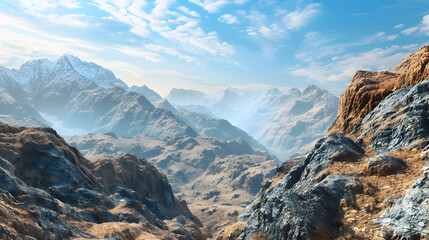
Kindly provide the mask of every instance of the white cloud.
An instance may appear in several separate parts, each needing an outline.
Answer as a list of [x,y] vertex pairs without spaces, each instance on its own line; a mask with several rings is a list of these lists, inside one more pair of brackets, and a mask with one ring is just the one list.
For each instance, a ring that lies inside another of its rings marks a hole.
[[25,8],[30,12],[35,12],[43,10],[50,8],[55,8],[59,6],[61,6],[72,9],[80,8],[81,6],[79,2],[75,0],[58,0],[60,1],[52,0],[36,0],[38,1],[30,0],[19,0],[21,6]]
[[421,23],[419,25],[403,30],[402,33],[406,35],[417,34],[419,33],[424,35],[429,36],[429,15],[425,15],[422,19]]
[[347,54],[341,56],[326,64],[321,64],[315,61],[310,63],[307,67],[300,68],[292,71],[293,74],[299,76],[305,76],[320,82],[341,81],[350,81],[357,70],[367,70],[376,71],[389,70],[400,62],[406,54],[401,47],[394,45],[394,46],[383,48],[376,48],[366,52]]
[[229,14],[225,14],[221,15],[218,19],[219,22],[230,24],[235,24],[239,23],[238,18],[236,16]]
[[[148,28],[148,23],[143,18],[148,15],[141,9],[138,7],[144,6],[145,1],[138,1],[131,3],[128,1],[101,0],[100,0],[95,0],[95,1],[100,9],[111,14],[111,18],[127,24],[131,26],[130,32],[131,32],[141,37],[145,37],[149,36],[150,32]],[[127,8],[130,7],[131,11]],[[141,14],[138,16],[135,14]]]
[[153,62],[159,62],[161,61],[161,57],[156,53],[148,51],[144,51],[138,47],[124,46],[117,46],[115,49],[127,55],[132,56],[144,58],[146,60]]
[[111,19],[130,25],[131,27],[131,32],[141,37],[145,38],[154,33],[164,38],[179,44],[187,50],[200,54],[204,52],[214,55],[221,55],[225,56],[234,54],[234,48],[226,42],[220,41],[216,32],[206,32],[199,26],[200,20],[186,16],[184,14],[197,15],[193,11],[189,11],[189,9],[182,7],[177,8],[178,11],[169,10],[174,0],[156,0],[152,11],[145,11],[142,7],[147,5],[145,1],[140,0],[138,7],[131,1],[95,0],[100,9],[111,14]]
[[282,18],[283,22],[288,29],[297,29],[303,26],[309,22],[311,18],[321,13],[321,4],[310,4],[303,9],[301,10],[297,10],[293,12],[289,13]]
[[422,22],[420,29],[420,33],[421,32],[427,36],[429,36],[429,15],[427,15],[423,17]]
[[197,62],[197,59],[194,57],[181,53],[178,51],[174,49],[158,45],[152,44],[147,44],[143,46],[149,50],[155,52],[163,52],[169,55],[174,56],[175,56],[186,61],[187,62]]
[[386,41],[390,41],[395,40],[398,36],[397,34],[389,35],[388,35],[384,32],[378,32],[376,34],[363,39],[362,41],[366,44],[371,43],[382,42]]
[[214,13],[218,12],[221,8],[229,4],[242,4],[248,1],[249,0],[189,0],[189,2],[191,2],[197,5],[198,5],[210,13]]
[[392,28],[398,29],[403,27],[405,25],[403,24],[399,24],[397,25],[396,25]]
[[192,11],[187,8],[184,6],[179,6],[177,9],[184,13],[185,13],[191,16],[199,18],[200,16],[196,11]]
[[406,29],[401,32],[406,35],[411,35],[413,33],[418,31],[420,29],[417,27],[413,27]]
[[[252,23],[247,27],[246,31],[249,36],[256,38],[268,39],[273,40],[278,40],[285,37],[290,31],[297,30],[302,27],[306,25],[310,20],[316,16],[321,13],[322,4],[310,4],[301,9],[296,9],[295,11],[289,12],[284,9],[276,9],[274,15],[269,16],[262,13],[258,11],[251,11],[244,16]],[[242,13],[243,16],[246,13]]]
[[51,23],[57,24],[59,25],[63,25],[75,27],[89,27],[90,23],[86,20],[87,16],[82,14],[61,15],[52,14],[49,14],[49,15],[42,17]]

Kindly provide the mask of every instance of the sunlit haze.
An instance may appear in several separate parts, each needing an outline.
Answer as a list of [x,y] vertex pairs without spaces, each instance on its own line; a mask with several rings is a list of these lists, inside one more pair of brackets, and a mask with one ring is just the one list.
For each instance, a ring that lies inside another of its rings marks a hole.
[[164,96],[173,88],[194,89],[212,93],[229,86],[250,89],[257,89],[270,86],[303,88],[309,84],[315,84],[330,91],[338,96],[343,92],[357,69],[378,70],[389,70],[408,53],[414,51],[427,42],[429,34],[429,9],[427,0],[343,1],[303,1],[201,0],[190,0],[186,1],[164,0],[149,1],[143,0],[95,0],[91,1],[69,0],[56,1],[48,0],[22,0],[18,1],[0,1],[0,65],[16,68],[29,59],[46,58],[54,60],[67,52],[86,61],[91,61],[111,70],[128,85],[147,85]]

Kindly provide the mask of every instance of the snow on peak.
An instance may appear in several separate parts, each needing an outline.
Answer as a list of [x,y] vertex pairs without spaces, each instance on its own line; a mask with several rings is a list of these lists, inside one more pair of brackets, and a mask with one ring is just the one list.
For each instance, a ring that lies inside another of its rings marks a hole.
[[81,75],[86,78],[95,82],[99,86],[105,88],[116,86],[126,89],[128,89],[128,86],[114,75],[113,72],[98,65],[92,62],[85,62],[74,56],[69,54],[65,54],[56,62],[67,61],[74,70]]

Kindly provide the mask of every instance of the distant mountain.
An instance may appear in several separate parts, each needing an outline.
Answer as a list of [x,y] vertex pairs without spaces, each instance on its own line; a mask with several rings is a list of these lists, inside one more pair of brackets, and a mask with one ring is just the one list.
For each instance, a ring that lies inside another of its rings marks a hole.
[[[173,114],[167,111],[155,108],[143,95],[133,92],[127,92],[128,87],[109,70],[103,68],[93,63],[88,63],[70,55],[64,55],[54,62],[44,59],[31,61],[23,64],[19,70],[0,68],[0,86],[26,102],[29,98],[33,107],[49,119],[55,119],[63,129],[57,129],[61,132],[69,134],[69,129],[79,129],[86,132],[99,132],[112,131],[119,135],[132,135],[140,133],[145,133],[155,137],[174,136],[194,136],[198,135],[193,129],[182,122]],[[0,114],[7,115],[4,111],[0,110]],[[11,115],[7,117],[14,119]]]
[[0,66],[0,87],[4,89],[6,93],[12,97],[15,100],[25,103],[27,102],[27,98],[26,94],[23,90],[19,83],[12,77],[9,74],[9,69],[8,69],[4,67]]
[[239,138],[243,139],[253,147],[261,150],[268,151],[265,147],[244,131],[239,128],[232,125],[231,123],[224,119],[214,117],[214,116],[196,112],[190,112],[179,108],[179,109],[174,108],[166,99],[162,99],[162,100],[155,102],[158,108],[163,109],[170,111],[179,117],[183,122],[192,127],[198,134],[221,139],[229,141],[230,140],[235,140]]
[[5,123],[17,125],[23,125],[33,127],[47,127],[47,121],[33,108],[27,104],[22,104],[15,100],[4,88],[0,88],[0,121]]
[[194,137],[198,135],[194,130],[183,122],[171,112],[161,109],[156,108],[143,96],[137,93],[132,92],[128,92],[118,87],[112,87],[114,88],[104,89],[99,88],[81,91],[74,96],[59,110],[63,120],[66,125],[71,128],[83,128],[90,132],[113,132],[119,135],[135,135],[140,133],[144,133],[154,137],[177,136],[192,136]]
[[172,103],[183,106],[190,105],[197,105],[206,101],[209,100],[209,95],[206,94],[200,91],[183,89],[179,89],[173,88],[170,92],[165,98],[171,102]]
[[138,93],[146,97],[149,101],[153,102],[159,100],[163,99],[162,98],[160,95],[153,90],[149,88],[145,85],[141,86],[133,86],[127,90],[132,91]]
[[[298,151],[304,146],[313,142],[325,134],[330,124],[337,114],[338,98],[327,91],[319,88],[313,85],[309,85],[303,92],[296,88],[283,92],[276,88],[258,91],[248,91],[232,88],[228,88],[213,95],[209,95],[199,92],[178,89],[174,89],[167,97],[178,109],[185,109],[190,107],[186,104],[194,104],[191,106],[203,106],[209,112],[220,118],[226,119],[234,125],[244,130],[275,154],[281,159]],[[198,111],[198,108],[193,108],[194,111]]]

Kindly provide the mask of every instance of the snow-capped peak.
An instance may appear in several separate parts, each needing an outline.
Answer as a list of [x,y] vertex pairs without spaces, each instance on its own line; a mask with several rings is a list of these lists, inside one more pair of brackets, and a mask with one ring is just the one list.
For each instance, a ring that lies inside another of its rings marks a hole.
[[128,90],[128,86],[124,82],[117,78],[111,71],[100,66],[92,62],[85,62],[74,56],[69,54],[65,54],[57,60],[57,64],[62,61],[67,61],[74,70],[81,75],[86,78],[95,82],[99,86],[104,88],[108,88],[113,86],[117,86]]

